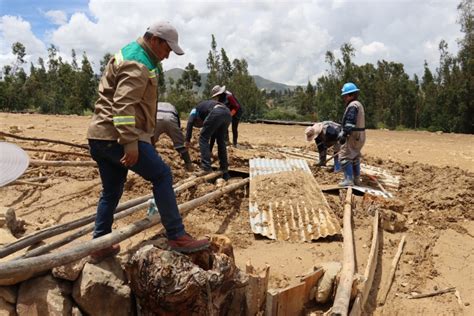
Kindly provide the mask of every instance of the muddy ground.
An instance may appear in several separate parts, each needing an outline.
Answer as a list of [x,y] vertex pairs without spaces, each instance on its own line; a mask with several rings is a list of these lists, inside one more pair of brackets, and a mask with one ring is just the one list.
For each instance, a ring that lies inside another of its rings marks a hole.
[[[384,214],[400,213],[406,222],[397,232],[383,231],[382,250],[379,257],[382,263],[378,270],[369,302],[369,312],[378,315],[416,314],[433,315],[474,315],[474,135],[467,135],[403,131],[367,130],[367,144],[363,150],[363,162],[386,170],[401,177],[400,189],[392,192],[396,198],[390,201],[365,197],[355,197],[354,219],[355,239],[358,272],[363,274],[371,240],[371,215],[375,207]],[[273,241],[253,234],[250,229],[248,207],[248,189],[242,189],[193,211],[184,219],[187,230],[195,236],[218,233],[226,235],[232,240],[237,263],[242,269],[249,260],[256,267],[270,266],[270,288],[282,288],[295,283],[299,277],[324,262],[342,259],[342,239],[337,237],[310,243],[286,242]],[[10,185],[0,189],[0,205],[12,207],[18,216],[26,221],[26,234],[60,222],[65,222],[94,213],[101,187],[97,170],[92,167],[30,167],[22,178],[46,176],[48,186]],[[304,127],[255,124],[241,124],[239,131],[243,148],[229,148],[230,165],[234,168],[248,168],[248,159],[253,157],[284,158],[283,154],[275,152],[275,148],[290,147],[314,153],[315,145],[304,141]],[[89,117],[0,113],[0,130],[21,136],[58,139],[80,144],[87,144],[85,137]],[[11,141],[25,148],[32,159],[57,160],[89,160],[86,150],[61,145],[19,140],[6,137],[3,141]],[[406,234],[406,244],[385,306],[376,306],[377,288],[387,276],[391,262],[403,234]],[[163,137],[158,144],[158,151],[172,168],[175,182],[189,177],[168,138]],[[122,201],[149,194],[150,185],[130,172]],[[129,253],[125,250],[134,248],[144,240],[156,237],[159,229],[154,227],[120,244],[124,250],[121,254],[125,261]],[[453,293],[415,300],[408,298],[412,292],[424,293],[455,286],[462,298],[462,307]],[[342,176],[311,165],[312,173],[320,185],[337,183]],[[216,183],[207,183],[177,195],[180,203],[214,190]],[[330,206],[342,222],[343,196],[325,194]],[[145,216],[145,210],[113,224],[118,227],[128,224]],[[192,159],[197,165],[199,158],[197,151],[191,151]],[[52,153],[44,150],[64,151],[70,153]]]

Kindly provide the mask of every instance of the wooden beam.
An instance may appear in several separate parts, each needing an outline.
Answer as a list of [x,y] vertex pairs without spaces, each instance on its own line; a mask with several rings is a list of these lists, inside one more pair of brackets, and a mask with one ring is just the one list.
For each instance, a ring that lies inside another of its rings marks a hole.
[[349,306],[355,270],[354,250],[352,226],[352,189],[350,186],[347,191],[344,208],[343,223],[343,261],[339,284],[338,285],[334,302],[330,315],[347,315]]

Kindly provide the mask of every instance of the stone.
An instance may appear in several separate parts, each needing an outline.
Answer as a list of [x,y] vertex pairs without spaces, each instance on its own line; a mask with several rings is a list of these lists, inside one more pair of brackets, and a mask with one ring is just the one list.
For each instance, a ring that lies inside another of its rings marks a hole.
[[327,262],[321,265],[324,271],[323,275],[318,281],[316,288],[315,295],[314,297],[317,303],[327,303],[333,292],[333,286],[337,275],[342,268],[342,264],[339,262]]
[[65,315],[70,315],[72,308],[72,302],[70,298],[71,290],[71,283],[56,279],[50,274],[47,275],[38,277],[25,281],[20,285],[18,293],[16,309],[18,316]]
[[1,206],[3,207],[0,207],[0,227],[6,226],[8,227],[12,225],[12,223],[14,223],[16,219],[16,216],[14,210],[11,208],[5,207]]
[[131,291],[127,283],[125,275],[118,261],[115,257],[109,257],[96,264],[86,263],[79,278],[74,283],[72,295],[75,301],[81,309],[87,314],[92,316],[97,315],[110,315],[119,316],[132,315],[132,306]]
[[52,269],[52,273],[54,277],[70,281],[76,281],[79,276],[81,273],[84,266],[87,262],[87,258],[83,258],[83,259],[64,265],[56,267]]

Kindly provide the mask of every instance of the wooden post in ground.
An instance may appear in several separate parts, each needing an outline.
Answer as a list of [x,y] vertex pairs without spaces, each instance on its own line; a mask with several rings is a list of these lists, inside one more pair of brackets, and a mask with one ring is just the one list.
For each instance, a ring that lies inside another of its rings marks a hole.
[[343,263],[341,272],[340,281],[337,288],[334,304],[331,310],[331,315],[347,315],[348,313],[349,304],[352,288],[355,269],[354,250],[352,226],[352,189],[350,186],[347,191],[344,208],[343,223]]

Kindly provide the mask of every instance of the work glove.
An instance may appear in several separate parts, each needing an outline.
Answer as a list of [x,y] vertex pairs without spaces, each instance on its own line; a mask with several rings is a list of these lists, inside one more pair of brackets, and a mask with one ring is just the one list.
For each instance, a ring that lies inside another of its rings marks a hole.
[[346,133],[343,131],[342,131],[338,134],[338,138],[337,139],[340,145],[341,143],[341,145],[345,144],[347,137]]

